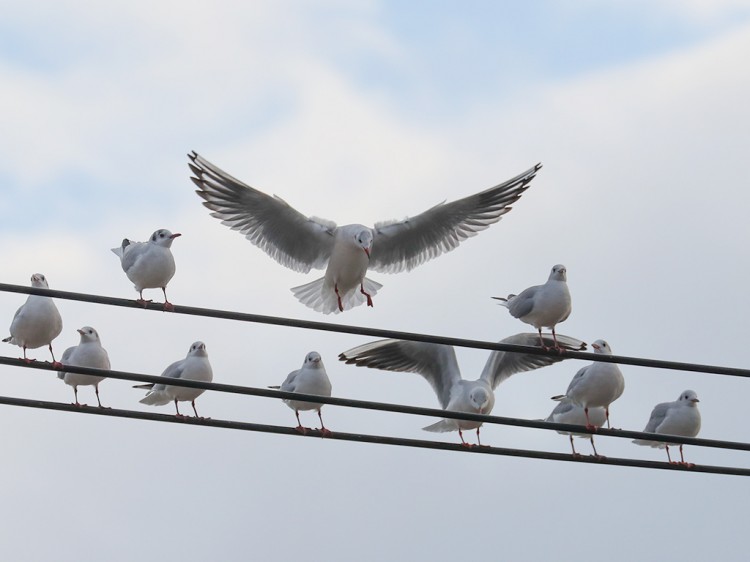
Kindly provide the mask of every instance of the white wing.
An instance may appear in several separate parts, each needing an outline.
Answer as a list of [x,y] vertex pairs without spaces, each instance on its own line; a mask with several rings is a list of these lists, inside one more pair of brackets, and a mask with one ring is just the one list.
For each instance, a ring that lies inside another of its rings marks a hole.
[[411,269],[429,260],[454,249],[464,240],[475,235],[500,220],[503,215],[511,210],[510,205],[520,198],[542,165],[538,164],[525,172],[505,182],[487,190],[447,204],[442,203],[416,216],[402,221],[386,222],[376,224],[369,268],[376,271],[392,273]]
[[340,354],[339,359],[349,364],[391,371],[404,372],[413,372],[422,375],[431,385],[437,395],[442,407],[446,408],[450,400],[451,389],[461,378],[454,350],[452,346],[428,343],[388,339],[370,343],[351,349]]
[[282,265],[303,273],[309,272],[311,268],[323,269],[330,256],[334,240],[335,223],[313,217],[307,218],[278,197],[265,194],[241,182],[194,152],[188,155],[191,160],[189,167],[195,176],[190,179],[200,188],[195,192],[205,200],[204,206],[214,211],[210,214],[227,226],[242,233],[249,240]]
[[[521,372],[533,370],[562,361],[567,358],[564,354],[554,355],[541,355],[500,351],[493,351],[488,360],[481,375],[494,389],[503,381],[512,375]],[[505,338],[499,343],[528,346],[539,347],[539,335],[532,333],[522,333]],[[578,351],[586,349],[586,343],[574,338],[557,334],[557,340],[561,348]],[[547,347],[554,347],[554,342],[551,336],[543,335],[544,342]]]

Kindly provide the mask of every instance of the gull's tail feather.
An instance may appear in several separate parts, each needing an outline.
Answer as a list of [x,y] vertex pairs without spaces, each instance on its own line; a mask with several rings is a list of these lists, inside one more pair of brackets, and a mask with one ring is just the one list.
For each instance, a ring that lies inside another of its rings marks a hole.
[[442,433],[446,432],[457,431],[458,429],[456,422],[456,420],[448,419],[444,419],[432,424],[427,426],[422,429],[425,431]]
[[[332,313],[336,314],[340,312],[337,295],[333,289],[325,286],[325,278],[321,278],[317,280],[307,284],[292,288],[291,290],[297,299],[303,304],[319,312],[326,314]],[[365,303],[367,299],[365,295],[360,292],[359,287],[341,296],[341,300],[343,309],[347,310]],[[364,289],[371,297],[377,294],[382,285],[365,277],[362,284]]]
[[151,391],[142,399],[139,402],[146,405],[151,405],[155,406],[162,405],[166,405],[173,400],[163,391]]
[[[654,448],[658,448],[662,449],[665,448],[665,443],[650,440],[640,439],[635,439],[631,441],[636,445],[649,446]],[[677,446],[677,444],[674,445]]]
[[510,302],[517,296],[514,294],[510,294],[507,298],[505,297],[490,297],[493,299],[501,301],[501,302],[497,303],[507,308],[510,304]]

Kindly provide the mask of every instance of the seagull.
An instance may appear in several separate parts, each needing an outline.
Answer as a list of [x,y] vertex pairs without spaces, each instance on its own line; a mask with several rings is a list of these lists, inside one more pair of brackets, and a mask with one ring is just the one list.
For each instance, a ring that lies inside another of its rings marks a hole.
[[138,303],[144,306],[152,300],[144,300],[142,290],[150,288],[161,288],[165,297],[164,310],[173,310],[174,306],[168,301],[166,293],[166,286],[174,275],[176,270],[174,259],[170,248],[175,238],[180,237],[181,233],[173,233],[165,229],[160,229],[153,233],[148,242],[137,242],[127,239],[123,239],[121,246],[111,250],[120,258],[122,268],[139,293]]
[[[599,407],[590,408],[588,412],[588,422],[584,413],[584,409],[569,398],[563,397],[545,420],[548,422],[569,424],[576,425],[585,425],[589,423],[598,428],[604,424],[606,417],[605,408]],[[569,436],[572,451],[574,456],[579,456],[575,449],[573,441],[573,436],[584,438],[589,438],[594,452],[595,456],[599,457],[594,444],[593,434],[585,434],[562,431],[558,431],[558,433]]]
[[571,312],[571,299],[567,284],[567,271],[564,265],[557,264],[552,269],[547,282],[543,285],[529,287],[517,295],[511,294],[506,298],[500,297],[492,297],[493,299],[500,300],[500,304],[508,308],[511,315],[532,326],[538,330],[541,342],[541,332],[543,327],[551,328],[555,348],[558,348],[555,336],[555,326],[568,318]]
[[[1,341],[21,346],[23,350],[23,360],[28,363],[34,360],[27,358],[26,349],[34,349],[44,346],[48,346],[55,366],[60,366],[54,356],[51,343],[62,331],[62,320],[58,310],[51,297],[36,295],[29,295],[26,301],[16,312],[10,327],[10,336]],[[40,273],[36,273],[31,276],[31,286],[37,288],[49,288],[48,283],[44,275]]]
[[[191,346],[186,358],[170,364],[161,375],[163,377],[204,382],[211,382],[213,378],[212,368],[209,362],[205,344],[200,341],[196,341]],[[164,405],[174,400],[177,417],[185,417],[179,412],[178,401],[190,401],[196,417],[199,417],[195,405],[195,400],[203,393],[205,389],[151,383],[151,384],[136,385],[132,388],[142,388],[151,390],[139,402],[148,405]]]
[[[661,403],[654,407],[644,432],[686,437],[697,437],[701,426],[701,418],[698,406],[699,399],[693,390],[684,390],[676,401]],[[636,439],[632,441],[637,444],[659,448],[666,448],[669,463],[673,464],[669,452],[669,443],[640,439]],[[688,465],[684,460],[682,443],[679,447],[681,459],[679,464]]]
[[[437,395],[441,407],[446,410],[476,414],[490,414],[495,403],[494,389],[503,381],[515,373],[529,371],[565,360],[564,355],[542,355],[500,351],[492,351],[480,376],[476,381],[463,380],[458,366],[454,348],[443,344],[387,339],[366,344],[341,353],[338,358],[348,364],[393,371],[418,373],[428,381]],[[463,438],[463,430],[476,429],[478,445],[481,445],[479,432],[482,422],[446,418],[422,429],[433,432],[458,431],[463,446],[471,447]],[[500,343],[535,347],[538,335],[525,333],[504,338]],[[559,340],[563,346],[572,350],[584,350],[586,344],[580,340],[560,335]]]
[[[80,341],[79,345],[66,349],[61,360],[63,366],[74,366],[109,370],[111,366],[107,352],[102,346],[98,333],[94,328],[87,326],[77,330],[80,335]],[[76,406],[81,406],[77,397],[78,386],[94,385],[95,393],[99,407],[102,408],[99,395],[98,385],[105,377],[66,372],[59,372],[57,376],[67,384],[73,387]]]
[[[290,372],[281,386],[271,386],[268,388],[279,389],[285,392],[293,392],[331,397],[332,386],[319,353],[311,350],[306,356],[300,369]],[[306,434],[306,428],[302,426],[299,416],[299,410],[317,410],[321,425],[321,431],[324,436],[331,433],[325,426],[322,419],[321,410],[323,404],[319,403],[285,399],[283,400],[294,411],[298,422],[297,431]]]
[[411,269],[456,247],[465,239],[473,236],[497,222],[511,209],[510,205],[519,199],[539,170],[541,163],[509,180],[487,190],[450,203],[441,203],[414,217],[399,221],[379,222],[372,228],[359,224],[338,226],[333,222],[315,217],[306,217],[277,196],[272,197],[241,182],[192,151],[189,166],[194,176],[190,178],[199,188],[196,192],[214,217],[233,230],[237,230],[279,263],[298,272],[307,273],[313,268],[326,270],[324,277],[291,290],[304,305],[324,314],[341,312],[362,304],[373,306],[372,298],[383,285],[365,277],[368,269],[386,273],[394,273]]
[[[583,408],[586,421],[586,427],[590,430],[594,430],[598,427],[591,421],[590,410],[602,406],[605,410],[605,417],[609,428],[609,405],[622,395],[625,385],[623,376],[617,364],[606,362],[595,362],[590,365],[581,368],[572,379],[565,394],[553,397],[553,400],[562,400],[567,397]],[[599,339],[592,344],[595,353],[607,355],[612,355],[611,348],[606,341]]]

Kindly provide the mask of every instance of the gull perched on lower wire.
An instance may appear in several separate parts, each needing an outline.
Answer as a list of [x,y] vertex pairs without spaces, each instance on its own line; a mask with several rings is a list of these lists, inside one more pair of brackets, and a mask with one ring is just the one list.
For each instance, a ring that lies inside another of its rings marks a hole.
[[324,277],[312,282],[292,289],[295,297],[306,306],[325,314],[341,312],[362,304],[373,306],[372,298],[382,286],[366,277],[368,270],[391,273],[412,269],[431,259],[454,249],[462,242],[499,221],[529,186],[540,168],[540,164],[492,188],[449,203],[441,203],[415,216],[399,221],[378,222],[372,228],[361,224],[338,226],[333,222],[316,217],[307,217],[293,208],[278,196],[270,196],[238,180],[193,151],[188,164],[194,176],[190,179],[200,188],[196,192],[214,217],[230,228],[239,232],[280,264],[299,272],[306,273],[313,269],[325,269]]
[[[624,378],[618,365],[610,362],[596,362],[582,368],[572,378],[565,395],[554,396],[552,400],[562,400],[567,397],[583,408],[586,421],[586,427],[590,430],[594,430],[598,427],[592,422],[589,414],[592,408],[601,407],[605,409],[605,416],[608,428],[610,427],[609,414],[609,405],[622,395],[625,385]],[[612,351],[608,343],[601,339],[591,343],[595,354],[611,355]]]
[[[293,392],[331,397],[332,387],[320,354],[312,350],[306,356],[300,369],[290,372],[281,386],[271,386],[268,388],[277,389],[286,392]],[[287,399],[283,399],[284,403],[294,411],[298,422],[297,430],[302,433],[306,433],[306,428],[302,426],[299,415],[299,411],[310,410],[316,410],[321,424],[321,431],[323,435],[330,434],[329,430],[325,427],[322,418],[321,411],[323,404],[315,402],[302,401]]]
[[[583,408],[568,397],[563,397],[545,420],[549,422],[584,426],[589,423],[599,429],[605,423],[606,415],[604,408],[600,407],[590,408],[588,412],[588,420]],[[594,444],[593,434],[578,433],[558,430],[558,433],[569,436],[571,446],[573,455],[578,456],[574,446],[573,437],[585,438],[589,438],[595,456],[599,456]]]
[[558,348],[555,331],[555,326],[568,318],[572,309],[571,298],[567,284],[567,271],[564,265],[558,264],[553,267],[547,281],[544,285],[533,286],[524,290],[518,295],[510,294],[507,298],[501,297],[492,297],[493,299],[500,300],[500,304],[508,308],[511,315],[520,320],[535,327],[539,331],[540,342],[542,327],[551,328],[555,348]]
[[180,237],[180,233],[173,233],[165,229],[161,229],[154,232],[147,242],[137,242],[127,239],[123,239],[121,246],[111,250],[120,258],[122,268],[130,281],[134,283],[135,290],[139,292],[139,298],[137,302],[144,305],[152,301],[143,299],[142,290],[150,288],[161,288],[164,294],[165,301],[164,306],[165,310],[173,310],[173,305],[168,300],[166,293],[166,286],[175,274],[176,268],[174,258],[171,251],[171,246],[175,238]]
[[[59,365],[54,356],[51,343],[62,331],[62,320],[59,312],[51,297],[31,294],[26,301],[16,312],[10,326],[10,336],[1,341],[16,345],[23,348],[23,360],[27,362],[34,360],[27,358],[26,350],[47,346],[52,356],[53,365]],[[40,273],[36,273],[31,276],[31,286],[37,288],[49,288],[48,283],[44,275]]]
[[[107,352],[102,346],[98,332],[92,327],[87,326],[77,330],[80,335],[80,343],[76,346],[66,349],[61,359],[62,366],[74,366],[109,370],[111,366]],[[67,384],[73,387],[76,406],[80,406],[77,395],[78,386],[93,385],[99,408],[103,407],[100,400],[98,386],[105,377],[61,371],[57,376]]]
[[[339,359],[349,364],[391,371],[414,372],[424,377],[436,393],[441,406],[445,410],[478,414],[490,414],[495,403],[494,389],[503,381],[515,373],[533,370],[565,360],[565,355],[547,355],[500,351],[492,351],[479,378],[474,381],[462,379],[453,347],[443,344],[387,339],[366,344],[341,353]],[[470,446],[463,438],[463,430],[476,429],[478,445],[481,445],[479,432],[482,422],[447,418],[422,429],[427,431],[440,432],[458,431],[463,445]],[[524,333],[505,338],[499,343],[535,347],[538,341],[537,334]],[[563,347],[572,350],[584,350],[586,344],[579,340],[562,335],[557,339]],[[543,344],[550,343],[549,337]]]
[[[160,376],[184,380],[192,380],[202,382],[212,382],[213,374],[204,343],[198,340],[192,344],[186,357],[169,365]],[[185,417],[179,412],[178,401],[190,401],[196,417],[199,417],[195,405],[195,400],[206,390],[198,388],[151,383],[151,384],[136,385],[132,388],[150,389],[147,395],[138,402],[148,405],[164,405],[173,401],[175,405],[177,417]]]
[[[701,423],[701,417],[698,407],[699,400],[696,393],[691,390],[684,390],[676,401],[657,404],[653,410],[644,432],[684,437],[696,437],[700,431]],[[637,439],[632,441],[637,444],[659,448],[666,448],[669,462],[673,463],[669,454],[669,443],[641,439]],[[686,465],[683,454],[683,444],[678,444],[681,458],[680,464]]]

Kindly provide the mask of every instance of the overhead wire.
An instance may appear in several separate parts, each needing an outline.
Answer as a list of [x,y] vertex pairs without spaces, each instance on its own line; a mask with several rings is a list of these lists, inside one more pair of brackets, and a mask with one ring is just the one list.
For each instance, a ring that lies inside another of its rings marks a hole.
[[[161,303],[150,303],[140,304],[134,300],[82,293],[10,284],[0,283],[0,292],[8,292],[38,295],[90,303],[163,312],[170,314],[180,314],[316,330],[384,338],[426,342],[460,347],[541,355],[558,355],[562,352],[554,350],[547,350],[537,347],[433,335],[323,322],[197,307],[177,305],[170,311],[166,311]],[[564,354],[566,358],[606,362],[664,369],[743,377],[750,377],[750,369],[614,355],[598,354],[580,351],[564,350]]]
[[[415,415],[466,420],[494,424],[633,439],[644,439],[661,442],[733,450],[750,451],[750,443],[673,436],[617,429],[588,430],[584,426],[460,412],[395,404],[285,392],[279,390],[177,379],[130,372],[105,370],[65,365],[64,371],[144,383],[159,383],[241,395],[309,401],[338,406]],[[0,283],[0,291],[38,295],[96,304],[266,324],[384,338],[408,340],[479,349],[546,355],[559,355],[558,351],[526,346],[381,329],[178,305],[166,312],[160,303],[141,304],[133,300],[74,292]],[[680,470],[720,474],[750,476],[750,469],[702,465],[691,466],[633,459],[595,457],[538,451],[479,446],[468,447],[449,443],[382,436],[334,432],[327,439],[387,444],[422,448],[476,452],[488,454],[649,468]],[[0,404],[138,419],[294,435],[298,434],[294,428],[223,420],[214,420],[107,408],[81,407],[68,404],[0,396]],[[747,369],[564,350],[565,357],[648,367],[744,377],[750,377],[750,370]],[[49,363],[0,356],[0,364],[52,371],[61,370]]]

